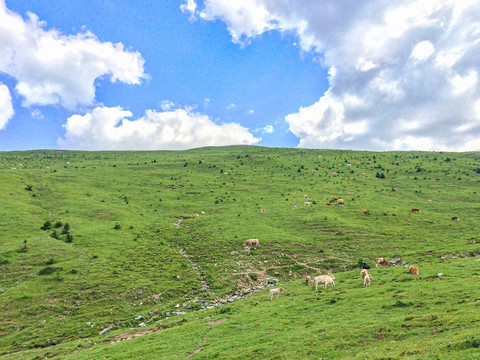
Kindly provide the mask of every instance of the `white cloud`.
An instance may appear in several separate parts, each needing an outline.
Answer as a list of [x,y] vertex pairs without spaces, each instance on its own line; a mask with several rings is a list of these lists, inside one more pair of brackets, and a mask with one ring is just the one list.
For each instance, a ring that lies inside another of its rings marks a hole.
[[127,50],[122,43],[101,42],[94,34],[89,32],[79,33],[75,35],[65,35],[54,29],[47,30],[45,21],[40,21],[35,14],[28,13],[28,19],[24,20],[21,16],[7,9],[4,1],[0,0],[0,47],[2,55],[0,59],[0,71],[16,79],[17,83],[15,89],[24,99],[23,106],[60,104],[68,109],[74,109],[81,105],[93,105],[95,98],[95,80],[100,78],[107,77],[113,82],[119,81],[128,84],[140,84],[145,75],[143,67],[144,61],[139,53]]
[[42,120],[44,119],[44,116],[42,112],[38,109],[33,109],[30,114],[33,119]]
[[274,132],[274,127],[271,125],[267,125],[261,128],[257,128],[251,131],[257,133],[259,132],[263,134],[270,134]]
[[248,111],[249,116],[250,115],[252,115],[256,112],[252,109]]
[[227,107],[226,105],[226,109],[230,110],[236,108],[237,106],[236,104],[233,103],[229,104]]
[[[248,44],[251,39],[265,32],[274,30],[295,35],[303,51],[316,52],[322,60],[322,64],[330,69],[329,88],[316,103],[299,109],[298,113],[286,116],[290,129],[299,138],[301,147],[327,147],[378,150],[401,149],[448,150],[464,149],[479,150],[480,120],[475,108],[480,96],[480,83],[477,78],[480,68],[480,0],[408,0],[403,2],[314,0],[291,1],[281,0],[251,0],[239,2],[224,0],[205,0],[201,8],[194,10],[201,18],[211,21],[219,19],[225,22],[234,42]],[[459,132],[455,130],[473,122],[469,132]]]
[[14,113],[10,91],[6,85],[0,83],[0,131],[6,127],[8,121],[13,117]]
[[169,100],[163,100],[160,102],[160,106],[163,111],[171,111],[175,109],[176,107],[175,103]]
[[112,108],[104,107],[99,107],[84,115],[72,115],[64,126],[66,131],[64,138],[59,139],[59,144],[62,148],[71,149],[96,150],[144,150],[165,149],[176,150],[206,146],[232,145],[237,144],[249,145],[257,143],[260,139],[255,137],[244,127],[236,123],[231,123],[220,125],[213,123],[208,116],[181,109],[163,112],[148,110],[143,117],[131,121],[132,113],[119,107]]
[[420,62],[427,60],[430,56],[434,53],[435,49],[433,45],[430,41],[425,40],[420,42],[416,44],[410,56]]

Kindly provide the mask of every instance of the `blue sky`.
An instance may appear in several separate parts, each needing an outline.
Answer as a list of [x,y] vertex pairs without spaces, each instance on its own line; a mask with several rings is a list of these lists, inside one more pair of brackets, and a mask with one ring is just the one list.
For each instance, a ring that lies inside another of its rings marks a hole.
[[0,25],[0,50],[0,150],[55,148],[94,150],[111,149],[183,149],[208,145],[249,144],[280,147],[334,148],[366,150],[442,150],[463,151],[480,150],[480,64],[479,1],[404,1],[391,5],[384,2],[324,1],[218,0],[152,1],[20,1],[0,0]]

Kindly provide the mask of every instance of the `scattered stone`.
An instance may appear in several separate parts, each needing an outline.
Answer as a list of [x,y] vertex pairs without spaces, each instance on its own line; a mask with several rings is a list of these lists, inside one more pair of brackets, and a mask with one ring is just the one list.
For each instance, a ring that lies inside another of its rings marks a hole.
[[180,304],[176,304],[175,307],[178,308],[180,307]]
[[137,326],[142,327],[146,327],[146,323],[144,322],[141,323]]
[[110,327],[106,328],[99,333],[99,335],[103,335],[109,333],[112,328],[113,327]]
[[186,314],[186,312],[180,311],[173,311],[172,314],[175,315],[182,315]]
[[145,318],[141,315],[138,316],[133,319],[137,320],[141,320]]
[[267,279],[265,283],[265,286],[273,286],[278,284],[279,283],[278,279]]
[[437,276],[440,277],[444,275],[443,273],[438,273]]

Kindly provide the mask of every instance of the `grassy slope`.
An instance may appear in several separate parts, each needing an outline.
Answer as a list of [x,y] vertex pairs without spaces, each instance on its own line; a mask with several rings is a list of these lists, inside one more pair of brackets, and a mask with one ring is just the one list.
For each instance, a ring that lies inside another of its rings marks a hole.
[[[381,153],[229,147],[176,152],[58,152],[44,151],[0,153],[0,232],[0,306],[3,321],[0,330],[0,356],[34,358],[69,353],[76,349],[84,349],[146,321],[147,328],[168,327],[136,339],[75,353],[74,357],[135,357],[182,358],[198,348],[204,349],[195,358],[225,358],[225,351],[237,348],[232,357],[284,358],[353,357],[363,358],[411,356],[473,358],[479,343],[474,331],[478,326],[478,263],[472,258],[451,261],[452,254],[479,254],[479,246],[467,240],[479,237],[479,176],[474,170],[480,167],[480,154],[414,153]],[[279,277],[287,291],[276,303],[266,301],[265,291],[219,309],[197,312],[198,301],[219,297],[241,285],[253,285],[249,274]],[[354,268],[359,258],[371,262],[376,256],[397,257],[418,265],[427,279],[417,283],[409,281],[404,269],[373,270],[374,286],[364,290]],[[337,275],[337,289],[316,295],[295,279],[313,271],[299,263],[324,271],[333,269]],[[39,230],[45,221],[70,223],[73,243],[50,237],[51,231]],[[165,319],[167,312],[186,301],[192,307],[188,315]],[[240,250],[244,239],[259,237],[262,246],[248,254]],[[333,196],[345,199],[346,207],[323,205]],[[229,319],[214,328],[204,324],[207,317]],[[113,333],[99,337],[99,330],[113,325]],[[303,207],[303,194],[308,194],[314,206]],[[46,267],[54,268],[51,275],[38,275]],[[185,217],[178,230],[173,224],[181,217]],[[369,217],[360,215],[365,208],[373,214]],[[410,212],[411,207],[420,207],[420,214]],[[439,279],[433,277],[438,271],[447,275]],[[385,180],[374,177],[377,172],[385,174]],[[202,280],[207,282],[208,291],[201,289]],[[460,216],[460,222],[450,221],[451,216]],[[26,239],[28,251],[20,251]],[[202,215],[189,220],[192,213]]]

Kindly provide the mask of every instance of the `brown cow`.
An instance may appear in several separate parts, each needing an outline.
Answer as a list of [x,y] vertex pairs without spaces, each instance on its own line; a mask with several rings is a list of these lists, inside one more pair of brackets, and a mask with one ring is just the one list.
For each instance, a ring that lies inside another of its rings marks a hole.
[[376,258],[375,260],[376,268],[378,268],[378,265],[384,265],[389,266],[389,260],[384,258]]
[[362,215],[370,215],[369,211],[367,210],[363,210],[362,213]]
[[305,280],[306,285],[309,286],[311,283],[311,277],[308,275],[306,275]]
[[408,267],[409,272],[413,277],[415,280],[417,276],[419,280],[419,269],[415,266],[412,265]]
[[331,206],[331,203],[328,202],[324,205]]
[[411,212],[419,212],[419,208],[412,208]]

